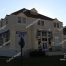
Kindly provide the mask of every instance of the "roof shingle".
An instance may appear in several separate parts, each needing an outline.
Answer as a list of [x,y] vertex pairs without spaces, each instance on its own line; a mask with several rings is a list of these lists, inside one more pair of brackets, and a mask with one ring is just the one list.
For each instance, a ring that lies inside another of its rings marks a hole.
[[28,17],[37,18],[48,20],[55,20],[51,18],[38,13],[36,15],[30,12],[32,11],[24,8],[20,10],[13,13],[12,14],[16,15],[22,12],[23,13]]

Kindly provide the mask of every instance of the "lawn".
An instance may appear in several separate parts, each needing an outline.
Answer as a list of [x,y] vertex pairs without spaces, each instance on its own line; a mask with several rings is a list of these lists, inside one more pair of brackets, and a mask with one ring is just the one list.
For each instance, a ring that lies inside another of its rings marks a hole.
[[64,57],[62,56],[50,56],[52,57],[47,56],[43,56],[41,57],[33,57],[27,58],[23,58],[23,60],[22,62],[20,58],[17,58],[8,63],[6,63],[6,60],[9,58],[4,57],[0,57],[0,66],[65,66],[66,62],[66,61],[60,61],[59,59]]

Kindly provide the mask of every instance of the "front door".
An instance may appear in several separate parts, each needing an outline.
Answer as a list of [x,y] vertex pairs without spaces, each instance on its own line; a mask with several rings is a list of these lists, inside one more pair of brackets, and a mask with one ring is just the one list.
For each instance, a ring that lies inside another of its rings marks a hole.
[[19,43],[21,36],[24,40],[26,44],[26,38],[27,38],[26,34],[28,33],[24,32],[17,31],[16,34],[16,47],[17,49],[20,48]]

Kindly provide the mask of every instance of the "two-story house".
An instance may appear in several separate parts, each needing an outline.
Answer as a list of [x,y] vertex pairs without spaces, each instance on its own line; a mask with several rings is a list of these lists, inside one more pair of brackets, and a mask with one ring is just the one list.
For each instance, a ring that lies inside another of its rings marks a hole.
[[1,47],[4,43],[6,45],[0,49],[0,55],[4,55],[11,56],[19,52],[20,52],[20,48],[19,43],[21,37],[23,38],[25,42],[25,46],[23,48],[23,55],[25,55],[29,53],[29,52],[33,50],[37,50],[41,49],[43,51],[56,51],[60,50],[61,51],[63,47],[63,41],[62,43],[63,39],[63,29],[62,31],[63,26],[62,22],[57,19],[53,19],[51,18],[38,13],[38,11],[34,8],[30,10],[24,8],[20,10],[13,13],[9,15],[5,15],[7,16],[5,18],[0,20],[0,45]]

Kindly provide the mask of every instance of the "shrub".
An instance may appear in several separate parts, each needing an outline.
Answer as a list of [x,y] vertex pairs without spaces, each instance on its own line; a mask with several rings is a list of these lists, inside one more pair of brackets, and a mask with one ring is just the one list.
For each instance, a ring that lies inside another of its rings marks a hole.
[[30,56],[34,57],[39,56],[44,56],[45,55],[45,51],[37,50],[32,51],[30,52]]

